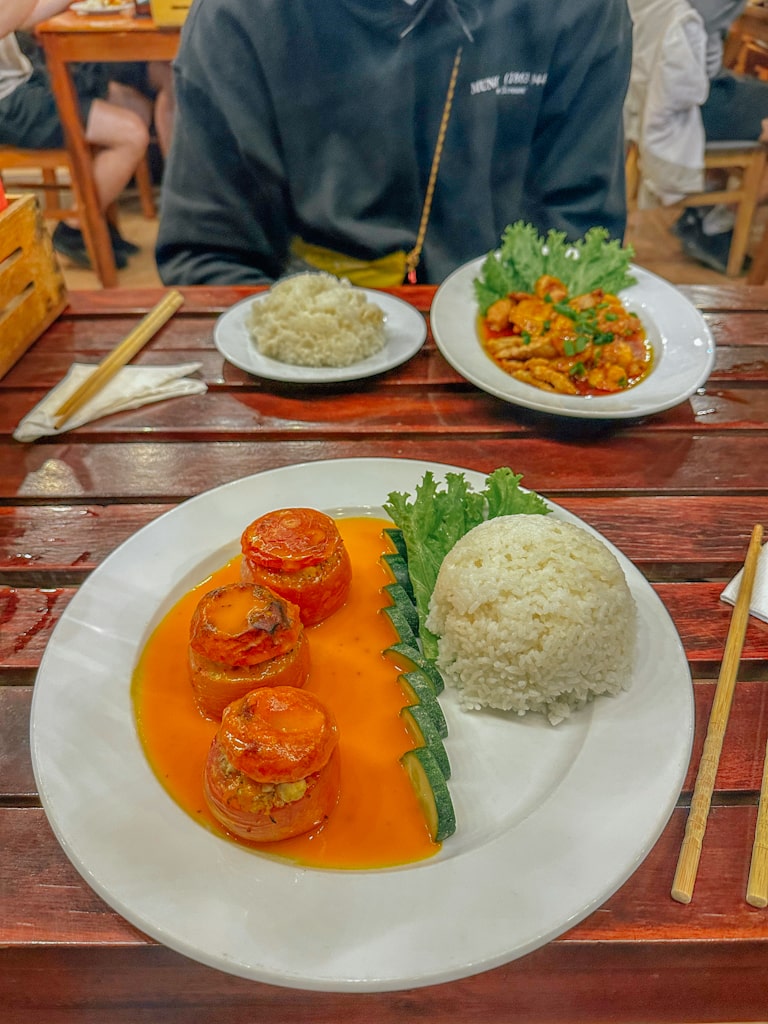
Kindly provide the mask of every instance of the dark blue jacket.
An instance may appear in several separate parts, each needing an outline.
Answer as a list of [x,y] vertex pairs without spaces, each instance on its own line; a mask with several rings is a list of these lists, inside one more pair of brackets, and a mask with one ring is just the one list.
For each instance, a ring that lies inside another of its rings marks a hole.
[[289,243],[293,235],[365,260],[413,246],[456,47],[463,46],[462,62],[419,274],[422,281],[439,282],[457,266],[495,247],[506,224],[523,217],[544,231],[552,226],[575,238],[597,223],[621,238],[625,222],[621,112],[631,61],[631,25],[624,0],[418,0],[411,6],[403,0],[197,0],[186,22],[176,68],[178,120],[164,181],[157,259],[165,283],[252,283],[275,278],[285,269]]

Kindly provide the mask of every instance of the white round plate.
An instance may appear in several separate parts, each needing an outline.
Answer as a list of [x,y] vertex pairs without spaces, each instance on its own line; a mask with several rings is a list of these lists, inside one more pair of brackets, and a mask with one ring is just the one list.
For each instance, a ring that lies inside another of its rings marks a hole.
[[715,359],[715,343],[708,326],[700,313],[677,289],[661,278],[639,267],[630,267],[638,282],[620,293],[624,306],[641,318],[653,348],[654,362],[649,376],[636,386],[617,394],[601,396],[573,396],[550,393],[516,380],[499,368],[485,352],[478,337],[477,320],[479,313],[473,282],[480,274],[485,257],[481,257],[457,269],[443,283],[435,294],[430,313],[432,332],[438,347],[446,359],[461,375],[481,389],[508,402],[534,410],[559,416],[592,419],[631,419],[645,417],[673,407],[688,399],[709,377]]
[[218,350],[229,362],[251,374],[275,381],[311,384],[339,383],[368,377],[390,370],[411,358],[422,346],[426,338],[426,322],[421,313],[408,303],[394,296],[372,289],[361,289],[369,300],[379,306],[385,314],[385,345],[378,353],[346,367],[311,367],[289,364],[261,355],[250,333],[247,320],[251,305],[266,298],[269,292],[262,292],[240,301],[219,317],[214,329],[214,341]]
[[115,15],[133,11],[135,5],[131,2],[112,5],[106,5],[98,2],[98,0],[81,0],[71,4],[69,8],[81,16],[104,15]]
[[[97,568],[72,599],[50,639],[35,683],[31,721],[31,752],[42,805],[67,856],[102,899],[143,932],[183,954],[224,971],[264,982],[304,989],[378,991],[410,988],[460,978],[500,965],[539,947],[594,911],[634,872],[658,838],[675,806],[691,754],[694,693],[683,647],[667,611],[641,573],[615,549],[638,606],[638,652],[630,689],[615,698],[601,698],[555,728],[541,717],[461,712],[447,690],[440,698],[450,727],[446,746],[452,765],[450,787],[459,827],[434,858],[400,868],[361,871],[317,870],[270,859],[214,835],[178,807],[153,774],[138,740],[130,694],[132,671],[151,631],[178,597],[239,550],[237,538],[247,521],[273,508],[305,504],[375,515],[392,490],[413,491],[429,468],[439,480],[454,467],[400,459],[351,459],[294,465],[238,480],[191,499],[138,531]],[[469,483],[481,488],[485,477],[467,471]],[[570,513],[553,505],[556,517],[579,523]]]

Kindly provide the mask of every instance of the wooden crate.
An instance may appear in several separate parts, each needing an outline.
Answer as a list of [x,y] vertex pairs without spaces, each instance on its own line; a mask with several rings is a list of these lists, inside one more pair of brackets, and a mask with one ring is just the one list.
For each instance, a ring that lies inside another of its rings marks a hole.
[[193,0],[150,0],[150,10],[155,24],[162,27],[183,25]]
[[8,196],[9,206],[0,213],[0,379],[60,314],[67,304],[66,285],[53,248],[50,236],[45,228],[37,198],[32,195]]

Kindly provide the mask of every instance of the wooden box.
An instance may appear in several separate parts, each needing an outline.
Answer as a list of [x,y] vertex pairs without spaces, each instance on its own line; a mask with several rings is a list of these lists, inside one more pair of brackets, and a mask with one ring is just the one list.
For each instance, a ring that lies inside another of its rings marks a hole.
[[46,230],[36,195],[8,196],[9,204],[0,214],[0,379],[60,314],[67,304],[66,285],[53,248],[50,236]]
[[183,25],[193,0],[150,0],[150,10],[155,24],[160,27],[177,26]]

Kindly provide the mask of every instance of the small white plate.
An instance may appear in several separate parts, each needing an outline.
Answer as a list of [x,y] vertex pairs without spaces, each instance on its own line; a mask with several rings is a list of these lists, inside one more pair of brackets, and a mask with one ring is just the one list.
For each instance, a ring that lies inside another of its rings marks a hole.
[[379,306],[385,314],[385,345],[378,353],[346,367],[312,367],[289,364],[261,355],[251,335],[247,320],[252,303],[264,300],[269,294],[268,290],[249,297],[236,304],[218,318],[214,331],[214,342],[218,350],[229,362],[251,374],[275,381],[311,384],[338,383],[364,378],[385,372],[407,361],[421,348],[426,338],[426,324],[424,316],[407,302],[386,293],[371,289],[361,289],[369,301]]
[[95,0],[81,0],[71,4],[69,8],[81,16],[104,15],[115,15],[133,11],[135,5],[131,2],[112,5],[106,5]]
[[442,284],[435,295],[430,313],[433,336],[444,357],[461,375],[481,389],[510,403],[558,416],[591,419],[635,419],[658,413],[682,403],[706,382],[714,364],[715,344],[709,328],[701,314],[677,289],[661,278],[635,265],[630,268],[638,283],[623,290],[620,296],[625,307],[640,316],[653,349],[653,365],[648,377],[639,384],[620,393],[602,396],[574,396],[551,393],[514,379],[498,367],[483,349],[478,333],[478,308],[473,282],[480,274],[485,257],[480,257],[454,271]]
[[[555,728],[541,717],[462,712],[448,689],[440,697],[450,727],[446,745],[453,768],[450,787],[459,828],[433,859],[386,870],[342,871],[311,869],[256,854],[201,827],[174,802],[153,773],[138,737],[131,698],[131,675],[149,635],[175,600],[238,551],[237,539],[247,521],[271,509],[311,503],[320,509],[376,514],[392,490],[412,491],[429,469],[441,480],[456,467],[410,460],[361,458],[296,464],[235,481],[187,501],[149,524],[115,550],[88,578],[69,603],[51,637],[34,685],[31,720],[31,755],[41,802],[64,851],[91,887],[143,933],[196,960],[246,978],[304,989],[382,991],[434,984],[478,973],[530,952],[572,927],[603,903],[639,867],[675,808],[690,757],[693,729],[693,687],[683,646],[664,604],[640,571],[614,548],[638,607],[637,656],[628,690],[615,698],[600,698]],[[465,471],[474,489],[484,486],[483,474]],[[577,517],[554,505],[555,517],[579,524]]]

